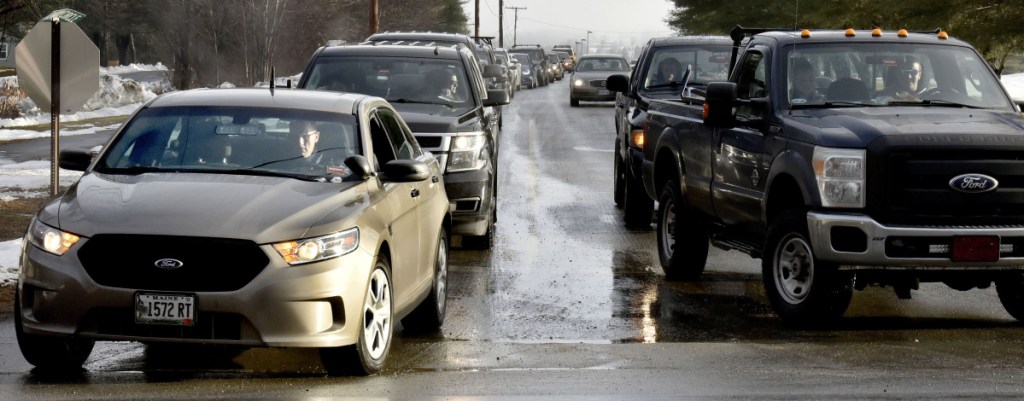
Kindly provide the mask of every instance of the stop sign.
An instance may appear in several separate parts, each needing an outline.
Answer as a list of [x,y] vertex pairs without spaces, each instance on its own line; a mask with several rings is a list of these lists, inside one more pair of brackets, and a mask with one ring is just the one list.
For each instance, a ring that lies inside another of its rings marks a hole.
[[[77,111],[99,90],[99,50],[78,26],[72,23],[60,23],[59,96],[59,113],[69,113]],[[51,112],[51,64],[52,22],[44,21],[36,24],[15,49],[15,61],[19,85],[42,111]]]

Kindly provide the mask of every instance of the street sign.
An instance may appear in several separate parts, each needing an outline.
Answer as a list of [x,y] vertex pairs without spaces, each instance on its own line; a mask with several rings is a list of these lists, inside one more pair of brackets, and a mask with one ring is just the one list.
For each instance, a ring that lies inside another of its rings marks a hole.
[[42,22],[49,22],[56,18],[64,22],[76,23],[85,17],[85,14],[71,9],[60,9],[52,12],[48,15],[40,20]]
[[59,101],[60,113],[71,113],[79,110],[99,89],[99,50],[78,26],[72,23],[59,23],[60,27],[60,77],[52,77],[51,71],[52,31],[53,22],[45,21],[36,24],[15,49],[15,61],[19,85],[42,111],[50,112],[51,102],[52,78],[57,78],[60,86]]

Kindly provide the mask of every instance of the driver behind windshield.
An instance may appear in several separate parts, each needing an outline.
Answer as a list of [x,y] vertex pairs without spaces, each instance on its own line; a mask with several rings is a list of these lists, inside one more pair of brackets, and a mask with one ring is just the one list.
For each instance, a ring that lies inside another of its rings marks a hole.
[[681,72],[682,68],[679,61],[672,57],[668,57],[660,62],[655,73],[650,82],[649,87],[671,83],[681,79]]

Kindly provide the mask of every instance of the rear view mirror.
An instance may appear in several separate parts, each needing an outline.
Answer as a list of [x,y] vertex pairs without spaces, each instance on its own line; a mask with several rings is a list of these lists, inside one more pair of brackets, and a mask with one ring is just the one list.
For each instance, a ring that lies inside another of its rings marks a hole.
[[505,67],[499,65],[493,64],[484,65],[483,74],[483,78],[499,78],[507,76],[507,71]]
[[628,77],[622,74],[616,74],[608,77],[606,83],[606,88],[611,91],[620,92],[628,92]]
[[59,167],[63,169],[74,171],[86,171],[92,160],[92,152],[81,150],[68,149],[59,151]]
[[426,163],[418,160],[393,160],[385,164],[379,178],[384,182],[412,182],[423,181],[430,177],[430,171]]
[[713,82],[708,84],[705,99],[703,116],[705,125],[716,128],[732,128],[736,125],[735,107],[737,96],[737,87],[735,83],[729,82]]
[[367,159],[361,155],[353,155],[345,159],[344,163],[350,170],[355,177],[358,177],[362,180],[366,180],[373,176],[374,174]]
[[497,106],[506,105],[510,103],[510,99],[508,91],[503,89],[497,89],[493,90],[487,90],[487,99],[484,100],[484,106]]

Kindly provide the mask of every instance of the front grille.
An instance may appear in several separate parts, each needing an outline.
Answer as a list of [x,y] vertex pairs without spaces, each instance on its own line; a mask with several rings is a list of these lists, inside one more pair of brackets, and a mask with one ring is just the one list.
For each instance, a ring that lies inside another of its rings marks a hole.
[[[92,310],[83,322],[80,330],[84,333],[93,333],[97,335],[157,338],[221,340],[242,340],[243,325],[250,327],[249,323],[239,315],[231,313],[197,312],[194,326],[155,325],[137,324],[134,320],[134,311],[129,308],[100,308]],[[251,328],[244,332],[254,332]]]
[[417,136],[416,138],[421,148],[428,149],[437,149],[441,147],[442,143],[443,137],[439,136]]
[[[101,285],[113,287],[146,290],[181,291],[232,291],[242,288],[260,273],[269,264],[269,257],[252,241],[216,238],[136,235],[102,234],[89,239],[78,253],[79,260],[91,278]],[[182,263],[179,268],[161,268],[156,266],[156,261],[164,259],[173,259]]]
[[601,79],[603,80],[593,80],[589,81],[589,84],[594,87],[602,88],[606,87],[606,80]]
[[[962,151],[908,151],[891,153],[885,159],[884,173],[879,177],[884,181],[882,209],[884,222],[894,224],[907,223],[951,225],[959,224],[972,225],[1018,224],[1024,221],[1024,165],[1023,154],[1018,151],[985,150],[972,152]],[[981,193],[965,193],[953,190],[948,183],[957,175],[974,173],[992,176],[1000,183],[995,191]]]
[[[923,237],[901,236],[892,236],[885,239],[885,256],[896,258],[950,258],[953,241],[953,237]],[[999,241],[1001,248],[999,255],[1002,258],[1017,258],[1024,257],[1024,237],[1002,237]]]

